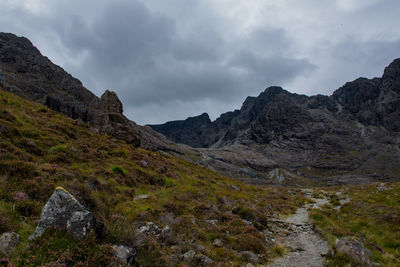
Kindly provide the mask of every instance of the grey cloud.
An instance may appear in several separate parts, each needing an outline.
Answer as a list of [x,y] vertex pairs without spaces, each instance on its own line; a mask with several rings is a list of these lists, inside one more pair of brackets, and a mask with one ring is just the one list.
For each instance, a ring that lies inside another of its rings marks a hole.
[[[48,0],[31,0],[42,3],[50,12],[35,12],[21,6],[10,9],[5,3],[0,3],[0,30],[26,36],[36,43],[41,51],[82,81],[91,90],[99,95],[106,89],[115,90],[120,96],[130,118],[140,123],[160,123],[166,120],[182,118],[206,111],[214,117],[221,113],[239,107],[247,95],[257,95],[268,85],[282,85],[292,91],[311,94],[326,93],[338,87],[344,82],[361,76],[369,76],[378,73],[399,53],[400,37],[394,30],[399,21],[395,6],[399,6],[398,1],[386,0],[352,10],[341,10],[330,7],[330,12],[326,14],[326,6],[315,0],[308,0],[301,4],[273,4],[273,9],[260,2],[249,16],[240,16],[241,22],[236,20],[241,11],[240,6],[248,8],[249,1],[239,0],[232,6],[222,1],[198,0],[145,1],[133,0],[89,0],[83,2],[79,0],[58,1]],[[382,35],[377,39],[378,21],[382,21]],[[262,16],[252,17],[258,10],[262,10]],[[308,23],[298,28],[296,24]],[[308,17],[311,9],[314,17]],[[286,16],[297,17],[292,20]],[[325,27],[321,33],[321,24]]]

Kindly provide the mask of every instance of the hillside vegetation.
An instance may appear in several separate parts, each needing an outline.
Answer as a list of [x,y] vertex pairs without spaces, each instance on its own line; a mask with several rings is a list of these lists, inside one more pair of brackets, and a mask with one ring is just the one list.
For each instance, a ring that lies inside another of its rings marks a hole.
[[[287,194],[288,189],[246,185],[186,161],[165,154],[133,147],[109,136],[96,134],[94,130],[82,122],[65,117],[41,105],[0,90],[0,232],[15,231],[20,235],[22,240],[12,256],[4,260],[19,266],[105,266],[112,261],[111,244],[134,246],[138,244],[137,229],[147,222],[153,222],[162,229],[168,225],[171,230],[167,236],[156,237],[149,235],[143,241],[135,261],[140,266],[182,265],[185,261],[182,255],[190,250],[208,257],[221,266],[238,266],[249,261],[238,252],[249,251],[262,255],[261,260],[265,263],[278,254],[281,249],[267,246],[263,232],[270,216],[291,213],[304,203],[304,197],[300,190],[292,189],[291,194]],[[28,241],[28,237],[33,233],[42,208],[57,186],[62,186],[98,217],[105,225],[102,237],[91,235],[84,241],[76,241],[67,233],[59,230],[49,231],[37,240]],[[221,239],[223,246],[213,246],[214,239]]]
[[[400,266],[400,183],[394,183],[390,184],[382,184],[325,188],[319,191],[320,196],[325,196],[330,199],[330,203],[321,209],[312,209],[311,216],[329,242],[334,245],[337,239],[346,236],[353,236],[362,241],[364,244],[372,253],[371,260],[380,264],[380,266]],[[329,266],[344,266],[351,263],[350,259],[340,256],[335,256],[330,261]],[[344,204],[339,210],[333,207],[338,206],[341,197],[345,195],[349,202]]]

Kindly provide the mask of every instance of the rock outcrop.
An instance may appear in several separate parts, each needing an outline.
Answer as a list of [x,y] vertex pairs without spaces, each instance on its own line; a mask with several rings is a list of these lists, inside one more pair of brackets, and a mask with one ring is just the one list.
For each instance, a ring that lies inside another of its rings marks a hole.
[[353,237],[344,237],[337,242],[336,247],[336,252],[340,255],[344,255],[348,257],[354,261],[357,265],[362,266],[368,267],[377,266],[370,261],[371,252],[366,248],[364,246],[362,242],[358,240]]
[[20,241],[20,238],[18,234],[14,232],[10,232],[8,233],[3,233],[0,237],[0,254],[3,254],[7,256],[11,256],[15,248],[16,248]]
[[58,187],[48,201],[42,210],[39,222],[34,232],[30,237],[31,240],[41,236],[47,229],[54,228],[68,231],[77,239],[83,239],[92,231],[101,236],[102,228],[102,223],[96,220],[93,214],[76,200],[73,196],[64,189],[60,187]]
[[135,132],[130,125],[128,120],[123,114],[123,106],[116,93],[108,90],[101,96],[100,112],[96,116],[94,123],[100,130],[100,132],[106,133],[126,141],[127,143],[132,144],[137,147],[140,146],[140,140],[137,136]]

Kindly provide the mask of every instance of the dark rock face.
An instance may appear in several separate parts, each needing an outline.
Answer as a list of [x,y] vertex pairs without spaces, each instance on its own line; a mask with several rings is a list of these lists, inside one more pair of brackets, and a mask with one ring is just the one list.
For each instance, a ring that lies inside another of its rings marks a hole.
[[56,111],[74,119],[79,119],[96,127],[102,132],[116,137],[136,146],[140,145],[138,134],[139,129],[135,131],[136,125],[129,121],[123,114],[122,104],[115,93],[106,91],[101,99],[84,87],[80,81],[74,78],[58,66],[54,64],[47,58],[41,55],[40,51],[26,38],[7,33],[0,33],[0,84],[4,90],[12,92],[29,99],[43,104]]
[[193,119],[160,125],[150,126],[155,130],[165,135],[173,141],[205,149],[200,150],[203,156],[200,163],[232,176],[258,183],[273,183],[270,178],[277,176],[279,181],[299,180],[298,177],[329,183],[342,177],[357,177],[357,179],[341,179],[345,181],[370,182],[379,179],[395,178],[400,169],[399,165],[400,161],[400,59],[396,59],[386,68],[382,78],[367,79],[363,78],[347,83],[329,96],[318,95],[310,97],[291,93],[279,87],[269,87],[257,97],[247,97],[240,110],[224,114],[213,122]]
[[214,143],[213,137],[215,134],[215,130],[207,113],[204,113],[200,115],[195,117],[189,117],[188,119],[180,121],[174,121],[168,122],[162,125],[150,125],[153,129],[163,134],[168,138],[178,143],[190,143],[191,146],[196,147],[206,147]]
[[61,68],[55,65],[47,58],[41,55],[40,51],[27,39],[22,37],[16,37],[15,35],[6,33],[0,33],[0,60],[2,67],[3,84],[6,90],[10,91],[19,95],[47,105],[51,108],[74,119],[79,118],[86,122],[92,120],[96,109],[100,103],[99,99],[92,93],[81,85],[82,83],[67,73]]
[[41,236],[47,229],[52,228],[64,229],[71,233],[76,239],[84,239],[92,230],[98,234],[102,231],[102,224],[98,222],[92,213],[83,206],[68,192],[61,188],[57,188],[42,210],[40,220],[34,232],[30,237],[31,240]]

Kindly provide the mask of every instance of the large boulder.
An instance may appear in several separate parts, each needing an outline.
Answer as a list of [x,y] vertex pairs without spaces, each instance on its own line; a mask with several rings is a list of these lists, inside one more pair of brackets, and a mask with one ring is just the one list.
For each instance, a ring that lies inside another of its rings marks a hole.
[[370,267],[375,266],[370,260],[371,252],[366,248],[364,246],[362,242],[353,237],[344,237],[337,242],[336,246],[336,250],[339,255],[344,255],[352,259],[355,263],[360,265],[361,266]]
[[102,232],[102,224],[98,221],[96,219],[93,214],[76,200],[71,194],[61,187],[57,187],[55,191],[42,210],[40,220],[34,232],[30,237],[31,240],[41,236],[48,228],[54,228],[66,230],[72,234],[77,239],[84,239],[92,230],[99,234]]
[[11,233],[5,233],[0,236],[0,253],[10,256],[13,252],[15,248],[19,243],[20,242],[20,238],[18,234],[14,232],[9,232]]

